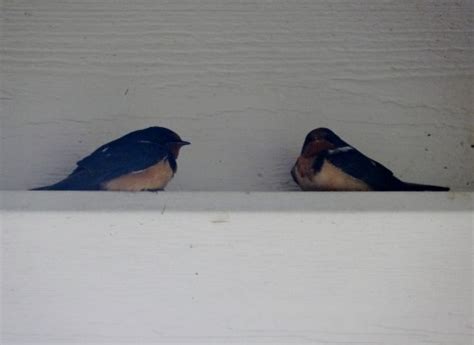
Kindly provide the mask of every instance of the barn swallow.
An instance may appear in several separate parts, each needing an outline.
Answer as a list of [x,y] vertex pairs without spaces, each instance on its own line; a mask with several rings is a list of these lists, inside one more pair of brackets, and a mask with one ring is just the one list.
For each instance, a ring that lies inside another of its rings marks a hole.
[[145,129],[132,132],[100,147],[88,156],[77,162],[77,166],[73,172],[63,180],[52,185],[38,188],[33,190],[97,190],[120,191],[152,191],[163,190],[176,172],[177,168],[176,160],[181,147],[190,143],[182,140],[175,132],[163,127],[151,127]]
[[328,128],[318,128],[313,130],[306,136],[301,153],[291,171],[294,181],[305,191],[448,191],[450,188],[436,186],[411,183],[404,182],[394,176],[392,172],[381,164],[369,158],[344,141]]

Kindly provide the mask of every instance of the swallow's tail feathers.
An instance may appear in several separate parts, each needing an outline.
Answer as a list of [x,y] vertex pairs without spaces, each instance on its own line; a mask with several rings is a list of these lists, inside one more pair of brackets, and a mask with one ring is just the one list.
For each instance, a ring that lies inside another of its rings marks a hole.
[[33,188],[29,190],[33,191],[37,191],[48,190],[53,190],[49,188],[53,187],[51,186],[42,186],[44,187]]
[[52,185],[45,186],[31,189],[31,191],[46,191],[50,190],[52,191],[71,190],[75,190],[78,188],[73,188],[69,187],[67,183],[64,182],[66,181],[61,181]]
[[448,187],[438,186],[432,185],[418,184],[414,183],[402,182],[399,187],[399,191],[439,191],[439,192],[444,191],[448,191],[451,189]]
[[30,189],[34,191],[49,190],[54,190],[58,191],[65,190],[95,190],[99,189],[100,185],[95,177],[85,170],[81,170],[70,175],[61,181],[54,184],[42,187]]

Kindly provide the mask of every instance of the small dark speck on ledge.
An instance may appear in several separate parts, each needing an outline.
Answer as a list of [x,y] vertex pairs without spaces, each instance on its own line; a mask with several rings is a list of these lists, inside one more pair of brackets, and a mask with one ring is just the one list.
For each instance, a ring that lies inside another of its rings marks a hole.
[[263,174],[262,173],[258,173],[257,176],[259,177],[263,177]]
[[430,137],[431,135],[431,133],[427,133],[427,136]]
[[448,167],[446,166],[444,166],[444,169],[448,169]]
[[473,148],[474,148],[474,144],[471,144],[470,147]]
[[195,272],[196,277],[198,275],[200,274],[197,272]]
[[425,148],[426,153],[428,150],[428,148]]
[[127,95],[129,91],[129,88],[127,88],[124,93],[124,95]]

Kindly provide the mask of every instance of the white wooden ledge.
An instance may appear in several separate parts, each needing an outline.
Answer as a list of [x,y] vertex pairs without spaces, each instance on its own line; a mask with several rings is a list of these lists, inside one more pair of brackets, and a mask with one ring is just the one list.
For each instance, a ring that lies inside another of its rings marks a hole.
[[1,344],[186,344],[378,344],[397,345],[432,344],[469,345],[473,336],[472,313],[472,263],[473,257],[472,194],[458,193],[129,193],[1,192],[2,268]]

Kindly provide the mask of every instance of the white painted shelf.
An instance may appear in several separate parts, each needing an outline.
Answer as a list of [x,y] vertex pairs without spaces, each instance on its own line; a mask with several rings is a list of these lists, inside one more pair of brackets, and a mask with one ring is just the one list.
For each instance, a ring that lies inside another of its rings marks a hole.
[[432,344],[469,345],[473,338],[473,232],[472,193],[171,193],[53,192],[1,192],[2,271],[1,340],[2,345],[35,344],[264,344],[350,344],[417,345]]

